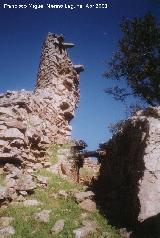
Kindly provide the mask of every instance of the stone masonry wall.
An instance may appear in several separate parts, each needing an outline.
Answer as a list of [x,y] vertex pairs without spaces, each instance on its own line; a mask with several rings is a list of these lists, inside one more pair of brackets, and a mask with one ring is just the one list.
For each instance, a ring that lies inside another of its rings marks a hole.
[[8,91],[5,93],[0,95],[0,162],[12,162],[10,163],[18,162],[27,164],[28,162],[32,167],[32,163],[36,162],[44,156],[46,145],[53,143],[61,144],[66,143],[70,140],[71,130],[70,122],[73,117],[79,98],[79,74],[84,68],[80,65],[74,66],[67,55],[66,48],[72,48],[74,44],[64,43],[64,37],[49,33],[43,45],[40,62],[36,86],[34,92],[29,92],[24,90],[18,91]]
[[132,224],[138,221],[142,222],[143,221],[156,216],[160,213],[160,135],[160,107],[156,108],[149,108],[144,111],[140,111],[134,116],[125,121],[120,129],[106,145],[105,148],[107,155],[105,159],[103,159],[101,164],[99,181],[103,188],[105,196],[106,210],[114,221],[114,219],[125,224]]

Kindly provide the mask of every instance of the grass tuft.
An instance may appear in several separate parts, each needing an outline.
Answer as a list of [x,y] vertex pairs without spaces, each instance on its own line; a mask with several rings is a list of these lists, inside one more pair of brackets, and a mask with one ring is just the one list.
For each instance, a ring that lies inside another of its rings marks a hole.
[[0,176],[0,186],[5,186],[5,177],[2,173]]

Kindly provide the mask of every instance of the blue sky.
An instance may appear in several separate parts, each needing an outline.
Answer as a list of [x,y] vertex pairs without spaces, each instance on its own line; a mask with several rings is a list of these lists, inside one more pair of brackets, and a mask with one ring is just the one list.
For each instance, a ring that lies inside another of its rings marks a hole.
[[[64,35],[67,42],[71,42],[75,43],[76,47],[68,51],[72,61],[76,64],[84,64],[85,68],[85,72],[81,74],[80,82],[81,96],[79,106],[75,118],[72,123],[73,129],[73,137],[79,139],[84,139],[87,143],[90,149],[96,148],[100,142],[108,140],[111,135],[108,130],[108,125],[124,117],[125,118],[124,105],[114,100],[112,97],[105,94],[103,89],[112,84],[102,77],[106,67],[105,61],[109,59],[115,51],[120,34],[119,24],[123,16],[131,18],[137,16],[142,16],[149,11],[159,14],[159,8],[158,0],[142,0],[138,1],[132,0],[107,0],[97,1],[93,0],[83,1],[77,0],[55,1],[51,0],[45,1],[27,1],[23,0],[19,1],[9,0],[0,2],[0,91],[25,89],[30,91],[34,88],[38,67],[42,43],[48,32],[52,32]],[[68,9],[46,9],[48,8],[34,10],[34,9],[3,9],[3,3],[12,4],[44,4],[48,3],[55,4],[92,4],[97,3],[108,3],[108,9],[89,9],[85,8],[72,10]]]

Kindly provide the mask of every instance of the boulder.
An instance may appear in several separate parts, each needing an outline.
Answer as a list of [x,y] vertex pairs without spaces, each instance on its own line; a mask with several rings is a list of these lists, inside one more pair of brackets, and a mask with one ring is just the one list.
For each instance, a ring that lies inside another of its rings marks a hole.
[[113,219],[125,225],[127,224],[132,225],[138,222],[144,222],[152,219],[160,214],[160,142],[160,107],[155,108],[148,108],[142,111],[137,112],[135,116],[131,117],[124,121],[118,130],[108,142],[104,144],[104,150],[106,150],[106,157],[102,159],[99,178],[98,182],[102,189],[101,194],[106,196],[105,206],[109,216]]

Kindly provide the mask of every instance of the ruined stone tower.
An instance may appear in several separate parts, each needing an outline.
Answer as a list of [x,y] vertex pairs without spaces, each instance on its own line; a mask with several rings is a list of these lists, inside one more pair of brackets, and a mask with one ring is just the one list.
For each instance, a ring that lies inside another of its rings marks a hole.
[[37,160],[45,154],[45,144],[49,144],[53,143],[62,144],[67,142],[70,140],[71,132],[71,127],[69,124],[74,115],[75,110],[79,99],[79,73],[83,70],[83,66],[79,65],[73,65],[67,54],[66,49],[75,46],[70,43],[64,43],[64,38],[55,34],[49,33],[43,45],[40,62],[36,85],[34,92],[22,90],[18,92],[14,91],[9,91],[6,93],[0,95],[0,160],[4,162],[9,161],[17,161],[24,162]]
[[[49,33],[43,45],[40,62],[36,85],[35,94],[42,96],[46,101],[46,97],[51,100],[46,103],[48,108],[53,113],[47,114],[46,120],[50,120],[51,125],[53,122],[53,115],[55,118],[58,114],[56,123],[57,129],[57,140],[65,140],[69,138],[71,134],[71,127],[69,124],[74,115],[75,110],[79,99],[79,74],[82,69],[83,71],[83,66],[79,65],[73,65],[67,54],[66,49],[75,46],[71,43],[64,43],[64,39],[63,36],[59,36],[51,33]],[[55,128],[51,136],[51,140],[53,141],[52,137],[55,132]],[[50,133],[52,130],[50,127]]]

